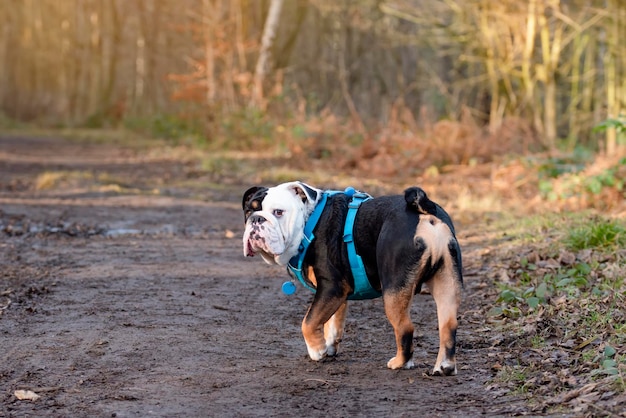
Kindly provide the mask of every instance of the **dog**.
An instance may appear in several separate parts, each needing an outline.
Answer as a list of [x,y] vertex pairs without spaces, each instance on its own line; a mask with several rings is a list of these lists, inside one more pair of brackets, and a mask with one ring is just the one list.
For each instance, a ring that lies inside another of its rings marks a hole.
[[[402,194],[364,199],[356,211],[351,236],[357,255],[361,260],[368,284],[383,300],[385,313],[394,330],[397,349],[396,355],[386,363],[389,369],[413,369],[413,343],[414,327],[410,317],[410,308],[413,298],[425,284],[436,302],[440,345],[432,375],[455,375],[457,371],[455,352],[456,348],[457,315],[463,284],[461,251],[450,216],[419,187],[410,187]],[[356,273],[352,268],[348,245],[345,241],[345,224],[349,214],[354,191],[328,193],[298,180],[271,187],[257,186],[249,188],[243,195],[242,204],[244,215],[243,254],[248,257],[259,254],[266,263],[282,265],[301,272],[303,283],[315,290],[314,298],[302,322],[302,330],[309,357],[316,362],[327,356],[335,356],[344,331],[348,299],[355,293]],[[312,216],[319,217],[310,238],[306,236],[305,229]],[[295,268],[292,261],[300,255],[301,266]],[[303,244],[308,247],[302,255]]]

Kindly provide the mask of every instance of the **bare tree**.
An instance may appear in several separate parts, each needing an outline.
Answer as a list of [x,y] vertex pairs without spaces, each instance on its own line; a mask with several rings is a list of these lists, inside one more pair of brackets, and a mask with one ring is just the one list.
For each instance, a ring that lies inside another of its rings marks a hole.
[[[601,142],[606,152],[619,152],[620,145],[612,129],[602,140],[591,129],[606,118],[619,118],[626,106],[626,3],[621,0],[499,0],[300,0],[296,1],[206,0],[25,0],[17,2],[0,2],[0,110],[15,119],[37,119],[74,124],[90,124],[170,113],[193,119],[216,112],[232,112],[251,104],[269,112],[288,112],[296,101],[300,115],[328,113],[351,118],[360,134],[375,126],[387,123],[400,105],[415,119],[459,119],[466,109],[493,132],[513,117],[533,127],[550,150],[566,137],[571,148],[580,143],[596,147]],[[265,107],[272,95],[280,98],[281,105]],[[273,89],[267,89],[272,74]]]
[[264,103],[263,84],[268,73],[271,57],[271,51],[276,35],[280,19],[281,11],[283,7],[283,0],[271,0],[269,11],[265,22],[261,44],[255,70],[254,83],[254,89],[252,99],[252,104],[258,107],[265,107]]
[[[626,59],[620,51],[619,45],[624,41],[626,34],[626,27],[623,19],[626,18],[626,7],[620,0],[607,0],[607,9],[614,11],[610,19],[610,23],[606,29],[607,48],[605,60],[606,76],[606,91],[607,113],[608,118],[613,119],[617,119],[626,105]],[[618,151],[617,133],[615,127],[607,129],[606,138],[606,151],[607,155],[615,155]],[[622,144],[620,152],[626,147],[626,144]]]

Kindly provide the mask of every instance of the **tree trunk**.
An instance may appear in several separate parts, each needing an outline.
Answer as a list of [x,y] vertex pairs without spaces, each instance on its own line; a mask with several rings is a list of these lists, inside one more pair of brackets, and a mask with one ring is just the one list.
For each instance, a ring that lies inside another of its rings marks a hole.
[[141,113],[145,110],[144,106],[144,97],[146,86],[146,38],[147,34],[145,33],[146,25],[142,23],[146,21],[144,0],[139,0],[137,4],[138,10],[138,26],[135,39],[135,47],[134,84],[133,88],[134,94],[132,105],[133,111]]
[[206,95],[206,103],[209,107],[215,102],[217,94],[216,90],[215,69],[215,45],[214,34],[217,10],[216,6],[212,4],[212,0],[203,0],[202,5],[203,20],[202,24],[204,40],[205,58],[205,65]]
[[570,60],[572,67],[571,76],[570,98],[568,116],[569,147],[571,151],[579,138],[581,127],[581,116],[580,105],[582,101],[581,89],[582,57],[586,48],[588,40],[588,36],[578,34],[574,41],[574,46]]
[[530,116],[533,120],[533,124],[538,131],[542,133],[538,128],[543,125],[538,122],[539,116],[539,112],[535,105],[535,82],[534,78],[531,74],[531,69],[533,62],[533,57],[537,28],[537,0],[529,0],[526,27],[526,36],[524,48],[522,56],[522,81],[524,88],[524,107],[529,110]]
[[[11,56],[9,53],[11,42],[12,32],[11,34],[13,24],[11,16],[12,8],[2,8],[0,11],[0,22],[2,22],[2,26],[0,29],[0,62],[8,63],[12,61]],[[1,108],[5,103],[6,92],[8,91],[8,86],[12,83],[0,82],[0,113],[2,110]],[[0,65],[0,80],[8,81],[11,77],[11,68],[7,65]]]
[[[103,54],[103,57],[107,55],[108,60],[103,60],[103,72],[105,79],[103,85],[101,104],[102,109],[110,113],[112,112],[112,100],[116,83],[116,76],[118,57],[118,49],[121,42],[121,28],[119,16],[115,0],[108,2],[110,29],[108,48],[108,54]],[[113,112],[112,116],[119,118],[124,116],[119,112]]]
[[92,117],[102,110],[100,107],[102,80],[101,67],[102,59],[102,40],[101,17],[100,10],[95,9],[90,11],[89,16],[90,28],[89,47],[90,51],[89,70],[89,93],[87,115]]
[[[556,70],[558,65],[561,49],[562,27],[562,23],[558,22],[554,24],[554,30],[550,30],[552,25],[548,22],[546,15],[547,11],[546,8],[539,13],[540,34],[542,53],[542,62],[539,68],[540,78],[544,85],[544,110],[543,114],[544,140],[544,144],[552,151],[555,149],[557,136],[557,105]],[[551,8],[558,10],[560,6],[560,0],[551,0],[550,4]]]
[[[621,108],[621,86],[623,85],[622,76],[620,69],[620,55],[618,50],[620,43],[620,6],[618,0],[609,0],[607,6],[608,9],[612,14],[611,22],[606,32],[607,38],[606,67],[606,89],[607,117],[614,120],[620,116]],[[611,156],[615,155],[618,150],[617,133],[615,128],[610,128],[606,130],[606,151],[607,155]]]
[[485,45],[486,53],[485,62],[491,99],[489,111],[489,131],[494,134],[500,127],[502,123],[501,100],[503,99],[500,94],[499,83],[500,79],[497,70],[495,44],[495,34],[491,24],[489,15],[490,11],[488,3],[484,3],[483,9],[480,15],[480,29]]
[[263,85],[266,76],[268,72],[271,58],[271,50],[280,20],[280,16],[283,4],[283,0],[272,0],[270,6],[267,18],[266,19],[263,32],[261,46],[258,59],[255,70],[254,83],[254,89],[252,97],[252,104],[257,107],[264,108],[265,106],[264,100]]

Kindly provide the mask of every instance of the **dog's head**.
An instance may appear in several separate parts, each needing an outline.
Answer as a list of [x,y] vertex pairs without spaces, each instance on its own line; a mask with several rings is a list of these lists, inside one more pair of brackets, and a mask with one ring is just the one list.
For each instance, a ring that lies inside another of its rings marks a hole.
[[304,226],[320,197],[322,191],[301,182],[296,181],[281,184],[270,188],[259,186],[252,187],[244,193],[242,203],[245,220],[245,229],[243,237],[243,251],[245,256],[253,256],[258,253],[269,264],[286,265],[291,258],[297,254],[300,243],[304,235]]

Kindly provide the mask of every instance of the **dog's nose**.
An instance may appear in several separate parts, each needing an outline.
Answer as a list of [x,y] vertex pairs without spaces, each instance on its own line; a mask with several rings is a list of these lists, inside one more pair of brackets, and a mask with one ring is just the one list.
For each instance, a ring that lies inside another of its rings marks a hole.
[[259,224],[259,225],[265,222],[266,220],[263,216],[259,215],[252,215],[252,220],[251,220],[253,224]]

